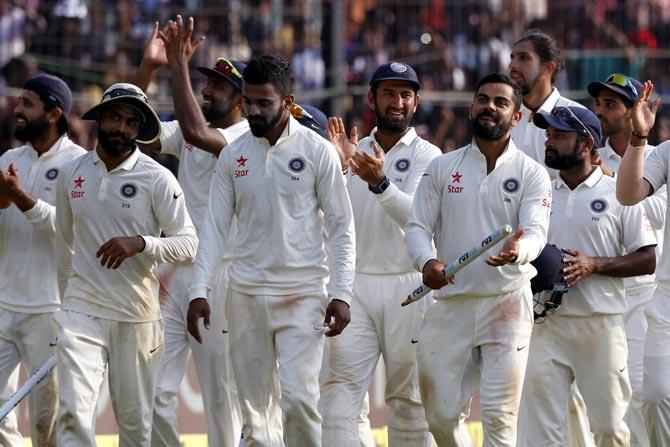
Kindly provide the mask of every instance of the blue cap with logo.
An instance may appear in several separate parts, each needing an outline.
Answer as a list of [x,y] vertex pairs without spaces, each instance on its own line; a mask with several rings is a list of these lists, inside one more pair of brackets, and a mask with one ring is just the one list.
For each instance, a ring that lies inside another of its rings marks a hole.
[[626,102],[630,104],[636,101],[643,90],[643,85],[638,80],[618,73],[610,75],[604,82],[591,82],[587,87],[588,92],[592,97],[597,98],[600,93],[603,89],[608,89],[622,96]]
[[295,103],[292,104],[291,112],[292,116],[302,125],[307,127],[314,131],[324,138],[327,138],[326,133],[326,129],[328,125],[328,120],[325,114],[317,108],[313,106],[305,104],[300,105]]
[[373,74],[370,83],[371,87],[378,82],[386,80],[395,80],[406,81],[412,84],[416,90],[420,90],[421,86],[417,75],[414,69],[410,66],[401,62],[391,62],[382,65],[377,68]]
[[561,131],[574,131],[579,133],[584,136],[591,136],[595,142],[595,147],[600,147],[602,136],[600,122],[596,115],[586,108],[573,106],[557,106],[550,113],[542,112],[536,113],[533,118],[534,123],[538,128],[546,129],[550,126]]
[[243,81],[242,74],[246,67],[245,63],[235,60],[230,60],[223,57],[219,57],[213,68],[201,66],[195,68],[204,75],[210,77],[210,76],[223,78],[232,84],[241,93]]

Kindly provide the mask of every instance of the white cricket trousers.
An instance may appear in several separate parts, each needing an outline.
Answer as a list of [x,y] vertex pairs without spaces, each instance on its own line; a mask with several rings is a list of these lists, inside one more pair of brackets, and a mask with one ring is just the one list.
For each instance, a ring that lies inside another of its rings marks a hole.
[[119,431],[119,447],[146,447],[150,446],[152,416],[155,391],[163,357],[163,335],[160,321],[141,323],[118,322],[69,311],[62,311],[55,314],[54,319],[58,327],[58,359],[60,407],[57,428],[58,446],[77,447],[95,446],[95,411],[105,370],[107,370],[110,396]]
[[321,445],[321,417],[317,409],[319,394],[318,378],[323,356],[324,334],[313,327],[322,325],[325,315],[326,293],[311,295],[246,295],[229,287],[226,309],[230,330],[231,355],[243,419],[243,434],[246,447],[315,447]]
[[[23,363],[30,374],[41,366],[56,352],[56,328],[53,322],[53,313],[42,313],[34,314],[13,312],[5,309],[0,309],[0,403],[6,402],[17,389],[18,385],[19,364]],[[56,369],[33,389],[28,398],[29,415],[31,423],[31,435],[33,445],[43,447],[56,447],[56,423],[58,408],[58,399]],[[13,409],[0,424],[0,447],[24,447],[23,436],[18,432],[17,419]]]
[[461,297],[439,300],[428,309],[418,343],[418,365],[420,389],[429,427],[439,447],[460,447],[471,446],[471,440],[465,426],[465,420],[469,414],[471,398],[479,387],[482,423],[485,447],[516,446],[517,418],[528,354],[528,346],[533,323],[532,296],[529,286],[514,292],[486,298]]
[[651,447],[665,447],[670,446],[670,295],[657,288],[652,299],[646,310],[648,326],[644,357],[643,372],[643,395],[644,399],[643,410]]
[[177,421],[178,391],[186,372],[189,358],[192,352],[203,401],[209,447],[238,447],[241,433],[241,417],[229,350],[228,324],[225,315],[225,295],[227,287],[227,266],[222,266],[218,272],[214,287],[210,293],[211,325],[209,330],[205,330],[200,319],[200,330],[204,341],[200,345],[186,330],[186,317],[189,305],[188,294],[192,270],[191,265],[164,264],[159,267],[161,310],[164,322],[165,339],[163,364],[157,387],[153,417],[152,447],[170,447],[180,445]]
[[397,275],[372,275],[356,273],[353,290],[354,296],[351,306],[351,322],[344,332],[330,341],[329,370],[324,384],[319,407],[323,418],[323,447],[357,447],[361,445],[359,433],[358,418],[364,405],[364,400],[380,355],[383,355],[387,378],[385,394],[385,399],[389,408],[388,425],[389,446],[430,447],[431,441],[418,386],[416,351],[421,326],[426,309],[432,300],[430,296],[403,308],[400,304],[421,282],[422,274],[415,272]]
[[575,381],[586,405],[590,426],[598,446],[629,446],[629,432],[623,419],[632,395],[628,377],[626,337],[622,315],[600,315],[585,317],[550,316],[544,323],[535,325],[532,336],[519,422],[519,433],[525,437],[523,445],[538,447],[564,447],[565,441],[566,411],[571,384]]

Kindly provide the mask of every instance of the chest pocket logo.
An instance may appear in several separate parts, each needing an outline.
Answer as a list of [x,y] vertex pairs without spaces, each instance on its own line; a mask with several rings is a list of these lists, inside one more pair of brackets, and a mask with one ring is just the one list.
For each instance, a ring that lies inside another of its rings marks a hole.
[[520,185],[520,183],[518,179],[514,178],[509,178],[504,181],[502,185],[503,191],[510,194],[514,194],[519,191]]
[[59,172],[57,168],[50,168],[45,174],[45,178],[50,181],[55,181],[58,176],[58,174]]
[[290,171],[296,174],[298,174],[304,171],[306,164],[305,160],[301,157],[293,157],[295,158],[290,159],[288,163],[288,167]]
[[131,183],[126,183],[121,186],[120,192],[123,197],[127,199],[131,199],[135,197],[137,194],[137,187],[135,184]]
[[595,199],[590,202],[590,203],[589,207],[591,211],[597,214],[601,214],[605,212],[608,208],[608,204],[606,200],[602,199]]
[[411,163],[409,159],[404,158],[396,161],[394,165],[395,170],[399,172],[404,172],[408,171],[411,165]]

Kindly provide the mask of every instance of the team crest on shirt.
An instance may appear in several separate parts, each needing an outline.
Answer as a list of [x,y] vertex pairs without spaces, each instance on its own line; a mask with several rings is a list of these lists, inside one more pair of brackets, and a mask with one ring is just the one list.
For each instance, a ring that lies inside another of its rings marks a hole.
[[397,171],[401,172],[405,172],[410,168],[411,164],[410,160],[405,158],[399,160],[397,160],[394,166]]
[[122,196],[127,199],[131,199],[137,195],[137,187],[135,184],[131,183],[126,183],[121,186],[121,187],[120,191]]
[[46,179],[52,181],[56,179],[58,175],[59,172],[57,168],[50,168],[45,174]]
[[603,199],[595,199],[591,201],[589,206],[592,212],[599,214],[603,213],[607,210],[608,206],[607,200]]
[[301,157],[295,157],[291,159],[290,159],[288,163],[288,167],[291,172],[298,174],[304,171],[306,164],[305,160]]
[[502,186],[504,191],[508,193],[513,194],[517,192],[519,190],[520,184],[519,180],[515,178],[508,178],[503,182]]

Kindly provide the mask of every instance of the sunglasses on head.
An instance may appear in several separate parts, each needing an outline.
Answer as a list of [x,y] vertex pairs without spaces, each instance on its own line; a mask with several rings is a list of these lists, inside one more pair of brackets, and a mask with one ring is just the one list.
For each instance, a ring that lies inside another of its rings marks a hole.
[[626,89],[630,90],[634,95],[637,99],[638,93],[636,88],[630,79],[626,75],[616,73],[611,75],[606,79],[605,83],[609,83],[614,84]]
[[221,57],[216,60],[215,69],[225,75],[231,75],[239,79],[242,79],[242,75],[228,59]]
[[589,136],[593,137],[592,133],[589,130],[586,126],[574,113],[574,112],[567,107],[563,106],[558,106],[553,109],[551,113],[556,117],[562,121],[574,124],[576,123],[581,128],[580,131],[585,136]]
[[111,91],[107,92],[103,95],[103,99],[110,99],[119,97],[124,96],[133,96],[139,98],[148,103],[148,99],[144,94],[128,89],[119,88]]

